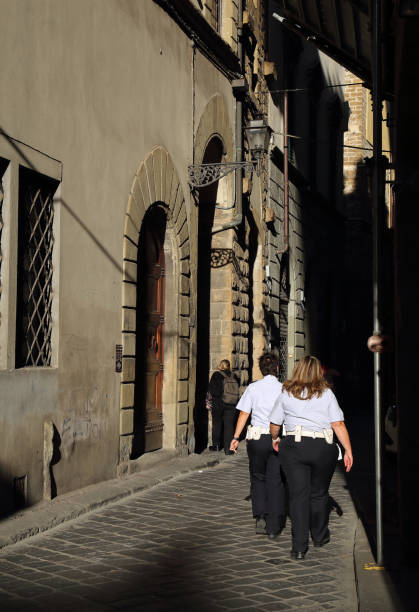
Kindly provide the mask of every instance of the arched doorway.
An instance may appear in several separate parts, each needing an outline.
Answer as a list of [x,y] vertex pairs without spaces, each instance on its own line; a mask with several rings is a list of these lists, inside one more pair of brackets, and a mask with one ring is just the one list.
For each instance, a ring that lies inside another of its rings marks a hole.
[[[196,452],[200,452],[207,447],[208,439],[208,415],[205,405],[205,398],[208,386],[210,366],[210,348],[211,260],[212,233],[218,189],[218,181],[200,190],[199,197],[198,230],[198,255],[197,278],[197,332],[196,341],[197,345],[195,405],[194,410]],[[202,163],[220,163],[223,153],[223,145],[220,139],[214,135],[206,147]]]
[[[139,166],[132,183],[124,224],[122,283],[122,357],[120,396],[120,450],[118,472],[121,476],[141,469],[143,452],[161,447],[187,453],[189,441],[193,439],[192,400],[189,396],[190,374],[190,328],[189,324],[191,295],[190,278],[191,274],[189,228],[185,199],[176,169],[168,152],[162,146],[154,148]],[[159,320],[160,328],[153,333],[144,323],[149,317],[150,295],[160,295]],[[146,336],[161,353],[151,355],[160,368],[148,368],[147,363]],[[160,274],[158,288],[149,279],[150,288],[145,281],[154,264],[165,270],[164,276]],[[154,403],[145,401],[147,374],[154,383]],[[147,244],[150,240],[154,250],[153,259],[149,258]],[[160,303],[170,305],[165,312]],[[160,366],[164,362],[164,371]]]
[[160,204],[153,204],[144,215],[140,233],[138,249],[138,268],[136,324],[136,353],[134,411],[134,434],[131,458],[135,459],[144,453],[162,448],[163,436],[163,414],[162,410],[164,349],[165,280],[165,256],[164,247],[167,217],[165,209]]

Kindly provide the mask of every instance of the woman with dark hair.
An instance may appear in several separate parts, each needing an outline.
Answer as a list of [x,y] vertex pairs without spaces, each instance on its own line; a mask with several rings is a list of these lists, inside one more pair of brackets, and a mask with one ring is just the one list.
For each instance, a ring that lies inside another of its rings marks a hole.
[[319,360],[311,356],[306,356],[297,363],[290,379],[284,382],[281,395],[278,399],[270,416],[270,430],[273,439],[278,437],[281,425],[283,425],[282,438],[279,444],[273,440],[274,447],[278,448],[278,455],[288,483],[290,498],[290,512],[292,524],[292,545],[291,556],[295,559],[304,559],[308,546],[310,531],[314,547],[322,547],[330,541],[330,535],[328,527],[328,490],[338,457],[338,447],[333,442],[333,431],[345,450],[344,461],[347,472],[352,468],[353,460],[350,440],[344,421],[343,413],[328,383],[324,378]]
[[251,413],[251,424],[247,429],[247,451],[248,455],[251,487],[250,487],[253,515],[256,521],[256,534],[267,534],[271,539],[275,539],[279,534],[283,526],[285,517],[284,491],[277,452],[273,450],[269,427],[269,417],[274,405],[281,392],[282,386],[278,379],[278,359],[274,353],[264,353],[259,360],[259,365],[263,378],[249,385],[236,406],[239,414],[233,440],[230,445],[231,451],[236,452],[241,434]]

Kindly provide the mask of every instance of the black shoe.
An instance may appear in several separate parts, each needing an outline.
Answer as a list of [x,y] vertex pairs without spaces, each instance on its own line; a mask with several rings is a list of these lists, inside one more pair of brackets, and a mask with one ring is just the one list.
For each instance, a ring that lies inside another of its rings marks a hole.
[[313,546],[316,547],[322,547],[330,542],[330,536],[328,536],[321,541],[313,541]]
[[295,560],[304,560],[305,558],[306,551],[297,551],[291,550],[291,558]]
[[221,448],[217,445],[213,445],[209,446],[208,450],[211,451],[219,451],[220,449]]
[[261,517],[257,518],[256,519],[256,523],[255,530],[256,534],[265,535],[266,535],[266,522],[265,518]]
[[276,533],[268,533],[267,535],[269,539],[274,540],[278,538],[280,534],[280,532]]

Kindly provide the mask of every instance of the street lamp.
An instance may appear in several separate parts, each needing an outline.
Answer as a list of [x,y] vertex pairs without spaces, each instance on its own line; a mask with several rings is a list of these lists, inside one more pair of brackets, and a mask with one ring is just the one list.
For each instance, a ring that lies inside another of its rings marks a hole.
[[261,156],[268,151],[271,132],[270,126],[262,119],[250,120],[244,131],[246,134],[252,161],[229,162],[225,162],[205,164],[196,164],[188,166],[189,184],[192,189],[205,187],[210,185],[232,172],[242,169],[251,172],[256,171],[258,174]]
[[250,120],[245,130],[250,151],[252,158],[259,163],[261,156],[268,151],[272,130],[262,117],[258,119]]

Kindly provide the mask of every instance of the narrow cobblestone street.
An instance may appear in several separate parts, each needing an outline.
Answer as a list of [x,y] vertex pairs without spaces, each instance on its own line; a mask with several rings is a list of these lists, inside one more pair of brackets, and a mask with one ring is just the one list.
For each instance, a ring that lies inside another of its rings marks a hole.
[[335,474],[330,492],[337,506],[331,512],[331,544],[321,549],[310,549],[304,562],[290,560],[290,521],[278,540],[270,541],[265,536],[255,535],[248,496],[249,488],[247,458],[242,448],[238,456],[229,458],[215,467],[189,474],[130,497],[6,549],[0,555],[0,607],[3,612],[19,610],[65,611],[148,610],[255,610],[277,611],[303,608],[309,610],[335,609],[348,612],[357,609],[353,556],[353,547],[356,516],[343,476],[338,468]]

